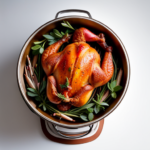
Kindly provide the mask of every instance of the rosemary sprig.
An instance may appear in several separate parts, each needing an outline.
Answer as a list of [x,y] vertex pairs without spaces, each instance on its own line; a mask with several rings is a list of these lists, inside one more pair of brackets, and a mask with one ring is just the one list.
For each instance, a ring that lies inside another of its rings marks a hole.
[[85,105],[78,108],[75,108],[71,110],[67,111],[68,113],[75,114],[79,114],[83,112],[83,110],[85,110],[94,106],[96,104],[92,103],[88,103],[90,104],[85,104]]
[[92,101],[93,101],[97,104],[101,106],[108,106],[110,105],[105,102],[98,103],[96,100],[92,99]]
[[116,61],[114,56],[111,58],[113,59],[114,69],[114,73],[112,79],[111,77],[111,82],[116,79],[117,73],[117,59]]
[[103,96],[107,89],[107,85],[106,83],[103,87],[101,92],[99,93],[101,94],[97,94],[97,101],[99,104]]
[[70,24],[68,21],[62,21],[65,22],[60,24],[63,26],[69,28],[73,30],[75,30]]
[[63,32],[60,33],[57,29],[53,29],[53,35],[57,38],[61,38],[65,35],[64,34]]

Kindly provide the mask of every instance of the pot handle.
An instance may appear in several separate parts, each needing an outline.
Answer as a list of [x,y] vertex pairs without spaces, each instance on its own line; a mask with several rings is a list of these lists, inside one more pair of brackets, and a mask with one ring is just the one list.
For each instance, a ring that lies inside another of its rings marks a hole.
[[[82,132],[74,134],[75,133],[70,133],[70,137],[69,134],[66,133],[58,130],[56,125],[52,124],[54,128],[58,134],[59,135],[65,138],[74,139],[83,137],[90,133],[93,127],[93,125],[89,125],[89,130],[87,131]],[[76,136],[73,136],[77,134],[80,134]]]
[[57,13],[55,17],[55,19],[57,19],[59,14],[71,12],[74,12],[85,13],[90,17],[88,18],[92,18],[91,14],[87,11],[86,10],[72,9],[68,9],[66,10],[62,10],[58,12]]

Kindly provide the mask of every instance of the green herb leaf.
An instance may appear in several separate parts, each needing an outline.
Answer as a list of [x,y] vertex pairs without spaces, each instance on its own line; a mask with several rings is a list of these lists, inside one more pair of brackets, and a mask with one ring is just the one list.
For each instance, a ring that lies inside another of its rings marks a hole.
[[114,92],[116,92],[120,91],[123,87],[121,86],[117,86],[115,87],[114,88]]
[[39,51],[40,55],[41,54],[44,52],[44,48],[42,46]]
[[39,90],[41,94],[46,87],[46,81],[42,81],[42,82],[39,89]]
[[34,42],[35,45],[43,43],[46,39],[45,39],[41,41],[38,41]]
[[105,84],[102,89],[100,93],[101,94],[97,94],[97,102],[99,103],[101,100],[104,94],[107,89],[107,85]]
[[55,31],[51,32],[50,31],[50,35],[55,38],[53,39],[55,40],[59,40],[61,38],[59,36],[61,35],[55,35],[58,34],[53,32]]
[[72,27],[73,31],[74,29],[67,20],[66,22],[71,29]]
[[56,29],[53,29],[53,32],[57,38],[62,38],[62,36],[60,32]]
[[37,93],[36,89],[31,88],[27,88],[27,90],[33,93],[36,93],[37,95]]
[[88,116],[89,121],[92,121],[94,117],[94,114],[93,113],[89,113]]
[[63,84],[60,84],[61,89],[66,88],[69,86],[69,82],[67,76],[66,78],[66,82],[63,86]]
[[100,103],[93,99],[92,99],[94,102],[100,106],[109,106],[106,102],[102,102]]
[[110,91],[112,91],[111,86],[110,88],[110,83],[108,81],[107,86]]
[[105,102],[101,102],[100,105],[103,106],[108,106],[110,105]]
[[46,111],[46,108],[44,104],[43,106],[43,110]]
[[59,31],[57,29],[53,29],[53,33],[55,34],[56,33],[61,35]]
[[69,86],[69,82],[67,77],[66,79],[66,84],[67,88]]
[[52,32],[50,32],[50,35],[54,37],[55,37],[55,34]]
[[93,97],[92,102],[93,100],[96,104],[100,105],[100,102],[97,102]]
[[95,114],[98,114],[100,111],[100,105],[95,105],[94,110]]
[[55,33],[56,38],[57,38],[61,39],[62,37],[62,35],[60,34]]
[[70,68],[69,66],[68,71],[71,72],[71,67]]
[[117,98],[117,94],[114,92],[111,93],[112,98],[115,98],[113,99]]
[[87,109],[90,108],[94,106],[94,103],[90,103],[81,107],[85,108],[83,109]]
[[56,40],[49,40],[49,45],[51,45],[55,43],[56,42],[58,41]]
[[42,36],[49,40],[53,40],[55,38],[53,36],[45,34],[45,35]]
[[80,117],[83,121],[88,121],[87,116],[86,114],[81,114]]
[[96,104],[94,103],[88,103],[90,104],[86,104],[81,107],[77,108],[75,108],[69,111],[71,113],[78,113],[82,111],[83,110],[87,110],[87,109],[92,107]]
[[66,97],[60,93],[57,93],[57,97],[58,97],[63,100],[66,100]]
[[61,23],[61,25],[65,27],[70,28],[66,23]]
[[88,112],[92,113],[93,112],[93,108],[87,108]]
[[40,46],[42,45],[36,45],[30,48],[33,50],[36,50],[42,47]]
[[106,107],[102,106],[99,108],[104,110],[103,111],[106,109],[104,108]]
[[65,33],[61,31],[61,33],[64,37]]
[[113,92],[114,87],[116,86],[117,82],[115,79],[114,81],[110,83],[110,86]]
[[63,21],[65,22],[60,24],[63,26],[69,28],[73,30],[75,30],[70,24],[68,21]]
[[114,73],[112,78],[111,81],[111,82],[116,79],[117,73],[117,62],[116,64],[117,60],[116,61],[114,55],[113,57],[114,69]]
[[60,85],[61,89],[66,88],[66,86],[61,84]]
[[35,97],[39,95],[38,94],[30,92],[27,91],[27,95],[31,97]]
[[44,104],[42,102],[38,107],[40,107]]
[[[44,49],[45,44],[46,44],[47,40],[43,43],[42,47],[43,47],[43,49]],[[44,50],[43,51],[44,51]]]

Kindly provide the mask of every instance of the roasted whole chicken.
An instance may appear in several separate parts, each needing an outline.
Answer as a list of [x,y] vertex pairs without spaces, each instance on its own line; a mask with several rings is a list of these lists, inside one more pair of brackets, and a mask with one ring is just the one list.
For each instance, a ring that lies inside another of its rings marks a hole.
[[[95,88],[101,86],[105,84],[112,78],[114,70],[113,62],[112,57],[112,47],[106,44],[104,34],[96,35],[87,29],[82,27],[83,28],[76,29],[73,35],[72,39],[73,43],[68,45],[60,52],[58,52],[62,44],[68,41],[71,37],[70,35],[64,35],[63,38],[46,48],[42,55],[41,63],[44,70],[47,76],[47,96],[50,102],[57,104],[58,110],[65,111],[70,110],[71,106],[80,107],[87,103],[94,89]],[[101,58],[97,51],[85,42],[96,42],[105,50],[104,58],[102,62],[101,67],[100,64]],[[66,98],[63,100],[58,97],[58,93],[61,93]],[[68,79],[69,84],[64,88],[61,87],[61,85],[65,85]]]

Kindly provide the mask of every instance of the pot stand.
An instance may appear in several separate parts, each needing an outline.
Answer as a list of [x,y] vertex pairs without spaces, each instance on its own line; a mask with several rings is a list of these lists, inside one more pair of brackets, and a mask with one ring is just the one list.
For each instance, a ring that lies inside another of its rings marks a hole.
[[104,120],[104,119],[99,122],[96,123],[92,125],[84,127],[71,129],[58,126],[55,125],[50,122],[46,121],[42,119],[40,119],[41,123],[41,127],[44,134],[49,140],[60,143],[67,144],[81,144],[93,141],[94,140],[100,135],[103,128]]

